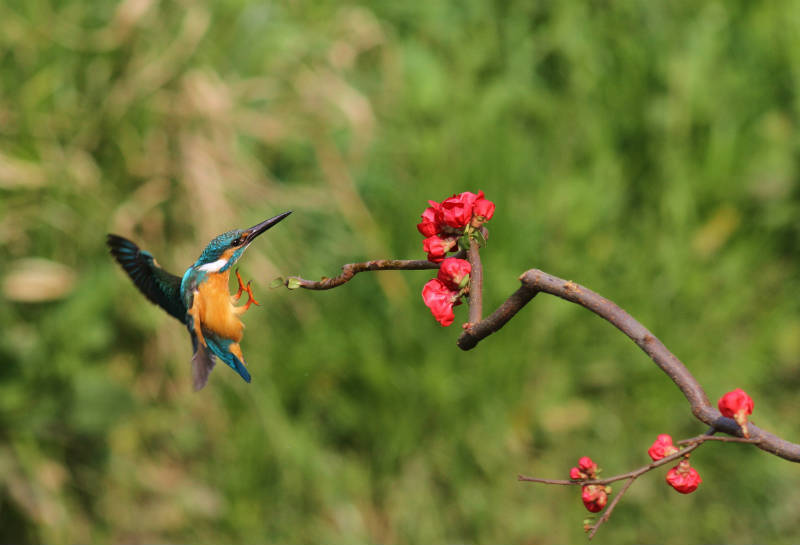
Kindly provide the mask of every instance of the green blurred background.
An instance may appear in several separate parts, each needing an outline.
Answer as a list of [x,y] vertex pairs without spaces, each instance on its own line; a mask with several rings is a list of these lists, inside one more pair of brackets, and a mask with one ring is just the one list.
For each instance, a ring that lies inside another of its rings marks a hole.
[[[454,345],[466,307],[447,330],[436,324],[418,294],[431,272],[365,274],[331,293],[267,289],[277,275],[332,276],[345,263],[370,258],[424,256],[415,224],[427,201],[481,188],[497,206],[485,259],[487,312],[515,289],[519,273],[533,266],[588,286],[624,306],[682,358],[713,399],[738,386],[755,397],[755,423],[789,439],[799,440],[800,288],[800,12],[795,1],[402,2],[331,2],[4,0],[0,10],[0,543],[579,543],[585,513],[576,489],[519,484],[516,473],[563,478],[580,455],[589,454],[611,475],[645,464],[647,448],[659,432],[685,438],[705,431],[674,386],[633,343],[587,310],[541,295],[500,332],[465,354]],[[663,469],[638,481],[595,541],[682,543],[796,543],[800,532],[799,467],[746,446],[710,444],[691,456],[704,481],[697,493],[682,497],[663,484]],[[191,393],[189,338],[183,327],[144,299],[106,253],[104,235],[114,231],[137,241],[176,274],[189,265],[212,236],[289,209],[295,214],[252,246],[240,265],[263,305],[247,313],[243,348],[254,378],[249,386],[223,365],[200,394]]]

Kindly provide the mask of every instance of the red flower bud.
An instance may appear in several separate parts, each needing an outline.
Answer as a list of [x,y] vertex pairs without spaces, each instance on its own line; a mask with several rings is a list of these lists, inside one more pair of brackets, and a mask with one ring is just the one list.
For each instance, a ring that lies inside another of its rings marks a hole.
[[440,204],[433,201],[429,201],[431,205],[421,214],[422,222],[417,225],[418,230],[423,236],[428,237],[441,233],[441,213]]
[[469,280],[469,275],[471,271],[471,266],[469,262],[465,260],[450,257],[443,260],[438,273],[438,279],[442,281],[449,288],[455,290],[460,290],[464,288]]
[[470,223],[473,215],[473,206],[479,195],[469,192],[464,192],[458,195],[454,195],[441,203],[442,216],[445,223],[451,227],[458,229],[462,229]]
[[451,325],[455,318],[453,310],[454,305],[460,303],[460,301],[456,302],[459,296],[458,292],[450,289],[439,279],[432,279],[424,285],[422,292],[422,297],[426,306],[428,306],[435,319],[444,327]]
[[579,459],[578,464],[579,469],[588,474],[592,475],[596,473],[598,468],[597,464],[593,462],[591,458],[584,456]]
[[754,407],[753,399],[745,392],[738,388],[725,394],[718,402],[718,408],[723,415],[732,418],[737,414],[741,412],[747,415],[751,415]]
[[428,255],[428,260],[437,263],[442,261],[447,252],[452,250],[457,244],[457,237],[449,237],[443,238],[438,235],[434,235],[427,238],[423,242],[423,249]]
[[474,218],[472,223],[474,227],[479,227],[485,222],[491,219],[494,213],[495,207],[494,203],[485,199],[482,191],[478,191],[478,196],[473,206],[473,212]]
[[570,471],[570,479],[573,480],[583,480],[587,478],[587,477],[583,472],[582,473],[578,467],[572,467]]
[[698,486],[702,483],[702,479],[697,471],[689,465],[688,459],[684,459],[676,466],[668,471],[666,478],[667,483],[680,493],[687,494],[696,490]]
[[660,434],[656,440],[648,450],[649,455],[653,461],[657,461],[665,457],[678,452],[679,449],[673,445],[673,441],[670,435],[666,434]]
[[747,427],[748,416],[753,413],[754,404],[752,398],[745,392],[738,388],[725,394],[718,402],[718,407],[720,411],[724,416],[735,419],[742,429],[743,437],[749,437],[749,433]]
[[608,495],[604,486],[600,485],[587,485],[582,487],[582,500],[586,509],[591,512],[594,513],[600,512],[606,505],[608,499]]

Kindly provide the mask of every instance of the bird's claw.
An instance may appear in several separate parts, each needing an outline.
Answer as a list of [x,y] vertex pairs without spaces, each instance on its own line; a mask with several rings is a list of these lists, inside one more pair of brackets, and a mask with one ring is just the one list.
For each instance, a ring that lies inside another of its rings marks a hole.
[[246,288],[240,275],[239,272],[238,267],[235,271],[235,275],[237,279],[238,283],[238,289],[237,293],[232,297],[237,300],[241,297],[241,295],[246,289]]
[[246,285],[245,285],[237,269],[235,272],[236,277],[239,285],[237,293],[233,296],[237,301],[245,291],[248,295],[248,301],[241,308],[245,311],[249,308],[251,304],[260,305],[255,298],[252,291],[251,283],[249,280]]

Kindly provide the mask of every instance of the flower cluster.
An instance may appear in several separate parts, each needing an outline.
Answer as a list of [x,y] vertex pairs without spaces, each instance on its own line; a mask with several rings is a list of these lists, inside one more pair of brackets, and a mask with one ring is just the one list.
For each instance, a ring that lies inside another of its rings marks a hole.
[[437,277],[427,282],[423,288],[422,293],[423,300],[437,321],[443,326],[450,326],[455,318],[453,307],[461,304],[461,298],[468,288],[471,267],[468,261],[454,258],[447,258],[442,261]]
[[[750,437],[747,427],[748,417],[752,413],[754,405],[751,397],[745,392],[738,388],[725,394],[718,402],[718,408],[724,416],[735,419],[740,426],[744,437]],[[676,466],[669,470],[666,476],[667,483],[680,493],[687,494],[695,491],[702,482],[700,475],[690,464],[689,457],[687,453]],[[674,445],[671,436],[667,434],[660,434],[648,450],[649,455],[654,462],[679,452],[679,448]]]
[[[676,446],[669,434],[660,434],[647,451],[654,463],[650,464],[630,473],[602,480],[598,476],[600,470],[597,465],[591,458],[584,456],[579,459],[577,466],[571,468],[569,474],[571,483],[580,485],[582,489],[581,498],[586,509],[592,513],[599,513],[608,506],[608,498],[612,491],[605,483],[629,478],[629,483],[623,488],[623,495],[628,485],[640,475],[675,460],[680,461],[667,472],[665,480],[673,489],[682,494],[689,494],[695,491],[703,481],[697,470],[690,465],[690,452],[710,437],[704,436],[680,442]],[[741,428],[743,436],[748,437],[747,423],[748,416],[752,414],[754,405],[753,401],[747,393],[740,389],[736,389],[722,396],[718,403],[719,410],[726,417],[735,419]],[[591,515],[584,520],[584,530],[590,533],[589,538],[593,537],[599,525],[606,521],[611,513],[607,509],[605,513],[595,524]],[[551,481],[521,477],[521,480],[567,484],[562,481]],[[683,445],[693,445],[685,449]],[[615,501],[619,501],[622,496],[618,496]],[[614,508],[613,502],[610,509]]]
[[423,247],[430,261],[437,263],[442,261],[448,252],[457,251],[461,237],[480,229],[484,223],[492,218],[495,208],[494,203],[485,199],[483,191],[477,193],[465,192],[446,199],[440,203],[435,201],[429,201],[429,207],[421,214],[422,222],[416,225],[420,233],[424,236]]
[[[611,488],[607,486],[594,484],[589,484],[582,487],[582,500],[584,505],[587,510],[593,513],[600,512],[606,505],[608,500],[608,496],[611,492]],[[598,465],[590,458],[585,456],[580,458],[576,467],[571,468],[570,473],[570,479],[574,481],[597,480],[599,471]]]
[[[698,472],[690,466],[688,453],[676,466],[668,471],[666,478],[667,483],[680,493],[687,494],[692,492],[697,489],[702,480]],[[653,461],[657,461],[676,453],[681,450],[673,444],[673,440],[671,436],[667,434],[660,434],[652,445],[648,450],[649,455]]]
[[482,239],[481,226],[494,215],[495,204],[485,199],[483,191],[477,193],[465,192],[451,197],[441,202],[429,201],[429,206],[421,215],[422,220],[416,227],[425,238],[423,246],[429,261],[441,264],[437,278],[428,281],[422,289],[423,302],[428,306],[436,320],[443,326],[450,326],[455,318],[453,307],[461,304],[463,295],[468,294],[471,265],[465,260],[445,256],[450,252],[457,251],[460,244],[466,248],[470,237]]
[[752,399],[746,392],[738,388],[725,394],[718,402],[718,407],[723,416],[732,418],[738,423],[742,430],[742,434],[745,438],[749,438],[749,432],[747,427],[748,417],[753,412],[754,404]]
[[570,479],[575,481],[588,480],[592,480],[596,479],[599,469],[596,463],[595,464],[590,457],[584,456],[579,459],[577,467],[570,468]]

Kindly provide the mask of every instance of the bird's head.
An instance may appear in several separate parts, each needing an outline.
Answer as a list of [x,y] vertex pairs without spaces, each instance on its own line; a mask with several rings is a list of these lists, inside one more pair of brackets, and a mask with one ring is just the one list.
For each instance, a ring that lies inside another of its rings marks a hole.
[[251,242],[258,236],[281,221],[292,212],[288,211],[266,220],[248,229],[242,230],[233,230],[217,236],[208,244],[195,264],[195,267],[208,272],[224,272],[237,262]]

